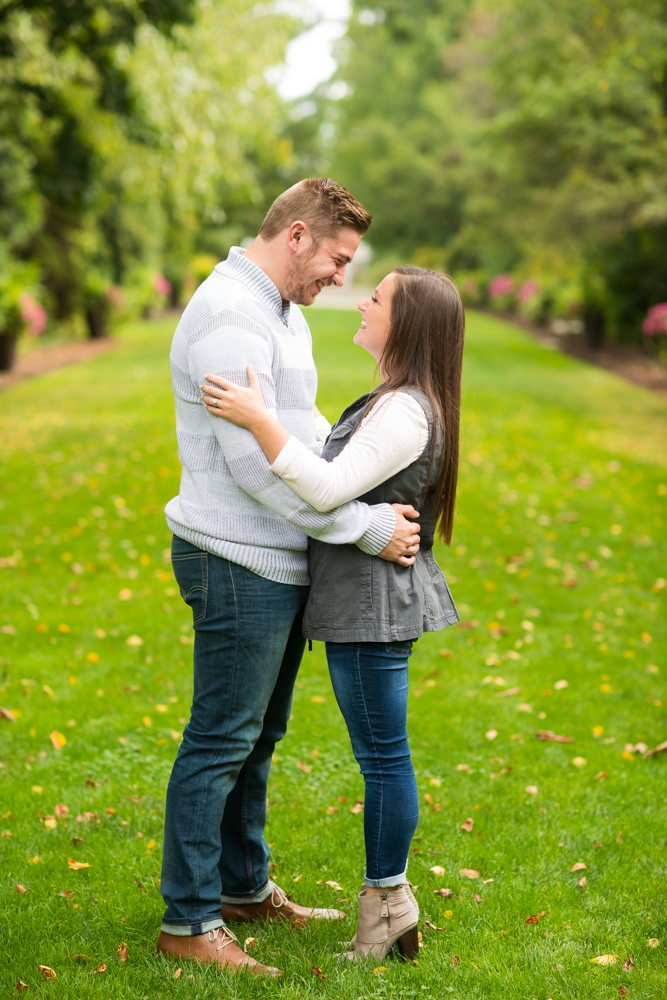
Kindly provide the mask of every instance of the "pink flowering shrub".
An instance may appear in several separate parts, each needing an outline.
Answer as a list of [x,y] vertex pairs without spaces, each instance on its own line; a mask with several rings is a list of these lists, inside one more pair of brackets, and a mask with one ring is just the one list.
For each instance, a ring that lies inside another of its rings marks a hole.
[[161,274],[157,274],[153,280],[153,287],[158,294],[166,297],[170,295],[172,291],[172,284]]
[[19,302],[21,318],[26,328],[26,332],[31,336],[40,336],[45,330],[47,323],[47,313],[43,306],[34,299],[33,296],[26,292],[20,296]]
[[642,324],[642,330],[645,336],[654,338],[667,336],[667,303],[660,303],[649,308],[646,316]]
[[530,300],[535,298],[540,293],[541,289],[540,285],[535,280],[526,280],[520,286],[516,293],[517,302],[521,305],[527,304]]
[[123,289],[116,285],[110,285],[107,290],[106,294],[114,310],[121,312],[125,308],[126,302],[126,297]]
[[512,294],[514,287],[514,280],[511,275],[506,274],[502,274],[494,277],[488,285],[488,295],[492,300],[506,297]]

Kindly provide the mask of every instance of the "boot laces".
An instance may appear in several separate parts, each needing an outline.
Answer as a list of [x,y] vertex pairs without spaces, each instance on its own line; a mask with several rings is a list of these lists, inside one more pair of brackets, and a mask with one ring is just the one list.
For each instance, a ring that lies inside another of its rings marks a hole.
[[225,926],[208,932],[208,936],[210,943],[214,943],[220,936],[221,943],[216,948],[216,952],[221,951],[231,943],[234,942],[238,943],[238,938]]
[[271,897],[271,904],[277,909],[287,905],[289,902],[285,893],[282,889],[277,886],[274,886]]

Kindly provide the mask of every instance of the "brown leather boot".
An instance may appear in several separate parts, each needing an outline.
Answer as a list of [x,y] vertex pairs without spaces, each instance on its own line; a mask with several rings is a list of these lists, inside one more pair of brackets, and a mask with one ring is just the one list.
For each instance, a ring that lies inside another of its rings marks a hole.
[[290,922],[300,919],[304,921],[345,919],[346,914],[338,910],[333,909],[311,908],[300,906],[288,900],[286,894],[279,887],[275,886],[270,896],[260,903],[236,904],[224,902],[221,908],[221,917],[226,922],[243,922],[267,919],[271,922],[275,920]]
[[283,972],[277,968],[263,965],[242,951],[234,934],[225,926],[200,935],[188,936],[172,935],[163,931],[160,934],[157,946],[158,952],[180,959],[188,959],[204,963],[215,963],[231,973],[244,971],[269,977],[282,976]]

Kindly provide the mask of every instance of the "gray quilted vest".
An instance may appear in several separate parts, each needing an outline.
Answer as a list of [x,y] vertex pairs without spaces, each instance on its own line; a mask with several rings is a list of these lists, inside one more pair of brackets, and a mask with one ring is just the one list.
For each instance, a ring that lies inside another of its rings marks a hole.
[[[421,456],[409,466],[358,499],[368,504],[391,503],[412,504],[420,513],[420,549],[414,565],[407,567],[365,554],[355,545],[333,545],[309,539],[309,568],[311,587],[304,618],[303,633],[307,638],[335,642],[386,642],[419,638],[424,632],[438,631],[460,620],[445,578],[434,558],[432,549],[436,525],[433,509],[434,489],[439,470],[440,434],[436,443],[435,458],[429,478],[431,445],[434,423],[428,400],[422,391],[411,387],[406,389],[423,408],[430,428],[429,441]],[[347,408],[333,428],[321,456],[330,462],[339,454],[360,424],[375,391],[359,399]]]

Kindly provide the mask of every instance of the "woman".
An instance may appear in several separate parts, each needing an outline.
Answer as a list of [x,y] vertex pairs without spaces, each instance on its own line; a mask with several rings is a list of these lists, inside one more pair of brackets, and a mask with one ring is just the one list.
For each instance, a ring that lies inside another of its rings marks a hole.
[[418,906],[407,881],[407,855],[418,820],[418,796],[406,731],[408,664],[413,642],[426,631],[437,631],[459,620],[449,589],[431,551],[438,518],[440,538],[451,544],[457,480],[461,373],[465,313],[457,288],[449,278],[421,268],[399,267],[385,277],[372,297],[359,305],[363,320],[353,341],[375,357],[383,384],[348,407],[332,430],[318,458],[266,411],[258,380],[249,365],[247,389],[210,374],[202,389],[208,411],[252,431],[275,472],[302,498],[322,512],[356,497],[367,503],[408,503],[420,510],[421,541],[418,553],[400,565],[367,555],[354,545],[335,546],[311,540],[309,546],[310,594],[304,617],[304,636],[324,641],[334,691],[349,731],[354,753],[366,781],[364,824],[366,855],[365,884],[359,896],[359,920],[349,959],[368,954],[380,959],[395,945],[406,958],[418,954]]

